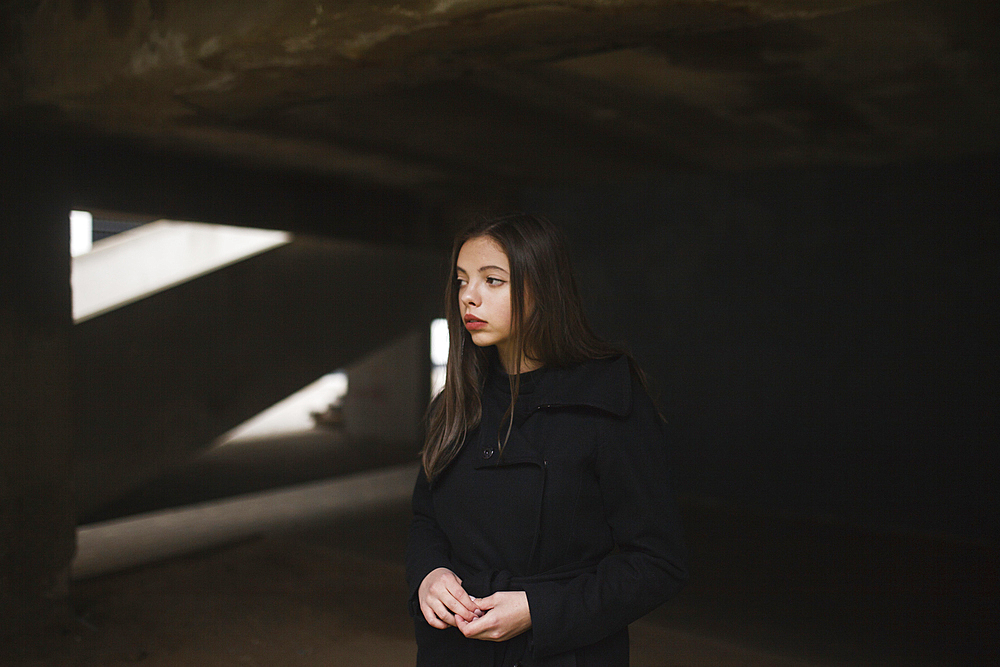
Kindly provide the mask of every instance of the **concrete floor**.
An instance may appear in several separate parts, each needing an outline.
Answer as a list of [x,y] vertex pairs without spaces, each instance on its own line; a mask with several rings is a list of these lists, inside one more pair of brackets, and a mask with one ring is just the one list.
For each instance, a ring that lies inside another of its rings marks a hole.
[[[364,473],[365,459],[339,435],[320,432],[288,441],[222,447],[102,511],[101,522],[83,526],[72,588],[73,619],[53,630],[42,652],[8,659],[12,665],[94,666],[323,665],[392,666],[412,664],[415,653],[406,607],[402,560],[409,514],[407,494],[413,467],[384,467],[391,455],[376,451],[368,462],[380,469]],[[997,620],[997,548],[927,537],[874,535],[831,523],[758,516],[747,510],[687,499],[682,503],[692,555],[692,584],[676,599],[632,626],[633,666],[779,666],[997,664],[992,632]],[[132,506],[145,514],[120,519]]]
[[[150,666],[267,665],[355,665],[361,667],[385,667],[412,664],[416,653],[406,609],[402,561],[408,515],[406,502],[394,501],[356,509],[288,531],[275,528],[231,545],[74,583],[73,589],[76,621],[60,652],[30,664],[122,667],[139,663]],[[634,666],[673,665],[765,665],[801,667],[842,663],[808,661],[718,637],[702,635],[653,618],[637,623],[634,629]]]

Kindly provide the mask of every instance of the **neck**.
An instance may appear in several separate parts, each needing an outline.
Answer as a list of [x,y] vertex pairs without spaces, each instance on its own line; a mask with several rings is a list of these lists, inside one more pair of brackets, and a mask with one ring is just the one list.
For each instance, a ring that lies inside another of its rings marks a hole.
[[520,359],[520,363],[517,362],[515,353],[498,345],[497,350],[500,362],[505,372],[509,375],[529,372],[537,369],[541,367],[542,363],[525,355]]

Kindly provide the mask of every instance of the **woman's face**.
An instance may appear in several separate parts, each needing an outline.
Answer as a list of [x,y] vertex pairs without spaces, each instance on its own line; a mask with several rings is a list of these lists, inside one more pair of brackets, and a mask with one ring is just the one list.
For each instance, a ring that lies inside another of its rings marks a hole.
[[495,241],[487,237],[476,237],[465,242],[460,249],[456,266],[458,286],[459,311],[474,343],[480,347],[496,345],[502,362],[512,358],[510,269],[507,256]]

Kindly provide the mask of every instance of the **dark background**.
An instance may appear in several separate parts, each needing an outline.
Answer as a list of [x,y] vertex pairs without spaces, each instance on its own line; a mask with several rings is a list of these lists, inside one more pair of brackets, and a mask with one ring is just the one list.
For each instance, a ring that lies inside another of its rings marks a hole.
[[596,328],[608,338],[628,345],[651,375],[675,438],[682,491],[766,509],[834,518],[871,529],[940,533],[996,541],[998,534],[995,431],[997,406],[996,287],[998,283],[996,160],[994,156],[943,164],[911,164],[863,169],[778,170],[744,175],[683,174],[664,182],[639,182],[623,188],[536,190],[524,196],[524,207],[542,212],[570,229],[578,276]]

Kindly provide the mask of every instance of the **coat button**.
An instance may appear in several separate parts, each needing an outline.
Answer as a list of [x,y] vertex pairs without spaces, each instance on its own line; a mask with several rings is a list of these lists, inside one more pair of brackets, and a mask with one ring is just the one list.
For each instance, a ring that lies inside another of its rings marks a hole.
[[495,451],[494,449],[490,448],[486,448],[485,450],[484,448],[482,455],[484,459],[488,459],[492,457],[494,455]]

